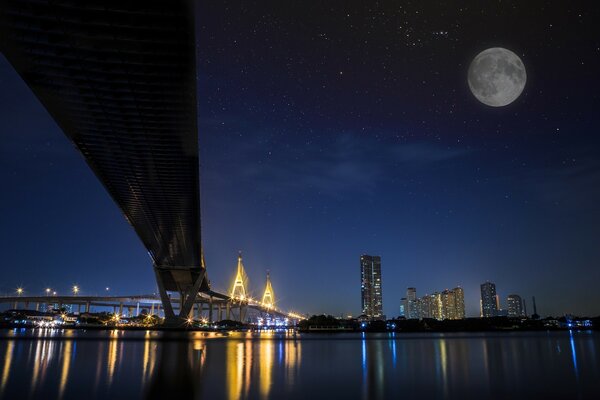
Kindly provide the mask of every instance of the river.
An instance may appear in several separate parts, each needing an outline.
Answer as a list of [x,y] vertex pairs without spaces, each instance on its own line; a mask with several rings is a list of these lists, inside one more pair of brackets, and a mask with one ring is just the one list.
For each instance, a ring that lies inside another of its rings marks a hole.
[[0,398],[7,399],[254,399],[315,399],[462,398],[528,399],[533,398],[600,399],[600,333],[590,331],[426,334],[378,334],[344,333],[340,334],[232,333],[226,336],[217,333],[189,332],[47,330],[0,330]]

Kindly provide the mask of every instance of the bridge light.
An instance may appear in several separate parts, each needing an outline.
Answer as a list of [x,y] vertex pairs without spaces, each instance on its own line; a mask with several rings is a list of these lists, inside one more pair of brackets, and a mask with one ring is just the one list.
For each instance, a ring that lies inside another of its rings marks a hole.
[[78,294],[80,290],[78,286],[76,285],[74,285],[72,289],[72,290],[75,296],[76,295]]
[[55,291],[53,291],[53,296],[56,296],[57,294],[57,292]]
[[50,288],[46,288],[45,291],[47,296],[50,295],[51,289]]
[[20,287],[16,289],[17,294],[20,296],[23,294],[24,290],[24,289]]

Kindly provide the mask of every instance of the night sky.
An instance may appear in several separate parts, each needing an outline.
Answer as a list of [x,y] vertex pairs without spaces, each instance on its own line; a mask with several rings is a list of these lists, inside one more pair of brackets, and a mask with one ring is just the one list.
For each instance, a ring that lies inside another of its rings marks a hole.
[[[567,2],[471,2],[459,9],[444,2],[242,2],[202,2],[198,11],[198,79],[203,243],[212,288],[226,291],[235,271],[237,251],[241,250],[254,295],[261,295],[268,269],[280,307],[309,313],[360,314],[360,254],[382,256],[384,313],[395,317],[407,286],[415,286],[419,295],[460,285],[465,289],[467,315],[479,316],[479,284],[487,280],[495,282],[503,304],[512,292],[525,297],[531,313],[531,296],[535,294],[540,315],[600,314],[600,138],[600,51],[599,4]],[[156,292],[150,259],[138,238],[80,155],[8,63],[0,55],[0,248],[3,256],[0,294],[11,293],[22,284],[27,294],[41,294],[47,285],[63,293],[77,283],[84,294],[101,294],[108,285],[114,295]],[[527,68],[527,85],[516,102],[498,109],[481,104],[469,91],[466,72],[473,57],[488,47],[504,47],[518,54]]]

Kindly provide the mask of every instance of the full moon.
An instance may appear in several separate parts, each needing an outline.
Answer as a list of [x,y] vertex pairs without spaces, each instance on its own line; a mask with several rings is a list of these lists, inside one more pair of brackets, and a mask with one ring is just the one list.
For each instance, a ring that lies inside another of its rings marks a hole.
[[522,92],[526,83],[526,72],[525,67],[522,61],[516,54],[509,50],[497,47],[498,48],[490,48],[479,53],[473,60],[470,65],[468,73],[468,83],[471,91],[476,98],[481,102],[489,106],[496,107],[506,106],[516,100]]

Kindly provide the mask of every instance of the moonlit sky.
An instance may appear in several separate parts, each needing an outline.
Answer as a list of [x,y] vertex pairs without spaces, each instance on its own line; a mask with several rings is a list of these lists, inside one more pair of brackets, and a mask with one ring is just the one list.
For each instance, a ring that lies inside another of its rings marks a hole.
[[[467,315],[479,316],[479,284],[487,280],[495,282],[503,305],[511,292],[525,297],[531,313],[531,296],[535,294],[540,315],[600,314],[600,138],[600,34],[597,27],[600,6],[593,1],[578,6],[566,1],[544,2],[473,2],[461,9],[431,2],[350,3],[338,2],[203,2],[198,9],[198,74],[203,242],[212,288],[226,291],[235,272],[237,251],[241,250],[254,294],[260,296],[268,268],[280,307],[309,313],[360,314],[360,254],[382,256],[384,312],[395,317],[406,287],[415,286],[419,295],[460,285],[465,289]],[[76,282],[85,294],[99,294],[109,285],[113,294],[142,294],[156,291],[150,260],[134,232],[76,150],[4,58],[0,57],[0,247],[3,256],[0,294],[12,293],[22,284],[27,294],[41,294],[47,285],[63,293]],[[516,52],[526,65],[528,81],[522,96],[509,106],[494,109],[480,103],[470,94],[466,77],[470,60],[483,49],[500,46]]]

